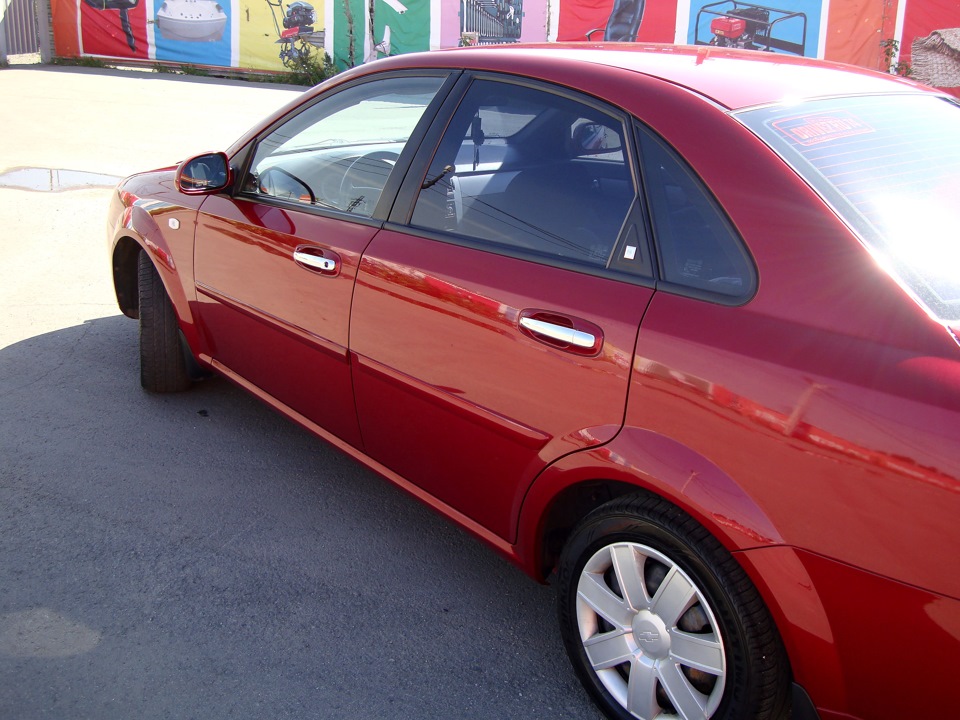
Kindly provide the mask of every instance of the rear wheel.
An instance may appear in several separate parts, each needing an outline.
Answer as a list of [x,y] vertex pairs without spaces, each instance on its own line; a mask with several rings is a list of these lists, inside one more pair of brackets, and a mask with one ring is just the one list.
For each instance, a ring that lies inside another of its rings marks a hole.
[[180,338],[176,314],[158,272],[145,251],[141,251],[138,260],[139,318],[139,339],[141,386],[151,392],[161,393],[183,391],[190,387],[191,383],[183,347]]
[[563,551],[559,572],[559,619],[566,649],[585,687],[611,719],[648,720],[655,718],[707,719],[778,718],[787,712],[788,666],[778,634],[758,593],[738,563],[705,529],[673,505],[653,496],[633,496],[617,499],[585,517]]

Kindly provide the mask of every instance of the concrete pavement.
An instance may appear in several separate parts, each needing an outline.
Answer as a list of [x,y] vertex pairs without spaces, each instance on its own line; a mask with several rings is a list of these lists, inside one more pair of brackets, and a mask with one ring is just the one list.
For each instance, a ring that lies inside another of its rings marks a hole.
[[34,166],[64,168],[66,159],[83,167],[71,168],[124,176],[138,171],[172,164],[186,155],[224,148],[260,119],[303,92],[302,87],[130,71],[17,66],[0,72],[0,116],[3,139],[0,167]]
[[[41,193],[0,186],[0,719],[151,718],[438,718],[598,718],[564,658],[555,622],[553,590],[538,586],[459,530],[222,380],[210,379],[185,394],[149,396],[138,389],[136,323],[120,316],[110,286],[104,227],[109,187]],[[194,152],[223,148],[255,121],[295,96],[297,89],[119,72],[32,68],[0,70],[0,176],[14,168],[59,168],[118,176],[171,163]]]
[[109,190],[106,186],[53,193],[26,192],[4,186],[4,174],[19,168],[61,169],[121,177],[143,170],[170,165],[191,154],[224,148],[260,119],[301,94],[302,88],[134,72],[31,67],[0,70],[0,233],[0,307],[12,310],[0,328],[0,346],[97,315],[114,314],[115,304],[107,273],[104,226]]

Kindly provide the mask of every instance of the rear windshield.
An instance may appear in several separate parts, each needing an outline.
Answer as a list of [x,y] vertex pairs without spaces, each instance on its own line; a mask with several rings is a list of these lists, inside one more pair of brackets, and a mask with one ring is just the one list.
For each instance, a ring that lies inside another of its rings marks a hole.
[[769,107],[742,112],[737,116],[787,161],[845,218],[890,272],[896,275],[934,315],[945,321],[960,320],[960,106],[954,101],[930,95],[900,95],[818,100],[797,105]]

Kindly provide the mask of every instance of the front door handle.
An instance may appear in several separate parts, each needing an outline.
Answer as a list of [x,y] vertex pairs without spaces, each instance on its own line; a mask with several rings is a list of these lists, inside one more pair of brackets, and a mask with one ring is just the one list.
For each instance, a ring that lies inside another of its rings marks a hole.
[[313,246],[300,246],[293,252],[293,257],[296,262],[307,269],[317,271],[321,274],[333,276],[339,274],[339,257],[332,251]]
[[521,332],[534,340],[565,351],[589,357],[598,355],[603,347],[604,336],[601,328],[593,323],[582,319],[546,310],[526,309],[519,313],[518,325]]
[[596,337],[592,334],[529,317],[521,317],[520,326],[538,335],[544,336],[559,342],[582,348],[592,348],[596,343]]

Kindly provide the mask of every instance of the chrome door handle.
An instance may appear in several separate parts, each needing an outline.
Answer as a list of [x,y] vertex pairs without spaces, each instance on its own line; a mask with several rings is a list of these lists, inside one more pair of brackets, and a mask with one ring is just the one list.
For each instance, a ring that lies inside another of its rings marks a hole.
[[294,260],[304,265],[314,268],[323,272],[332,272],[336,270],[337,265],[335,260],[298,250],[293,253]]
[[597,338],[592,334],[567,327],[527,317],[521,317],[519,322],[520,326],[532,332],[560,342],[583,348],[593,348],[597,342]]

